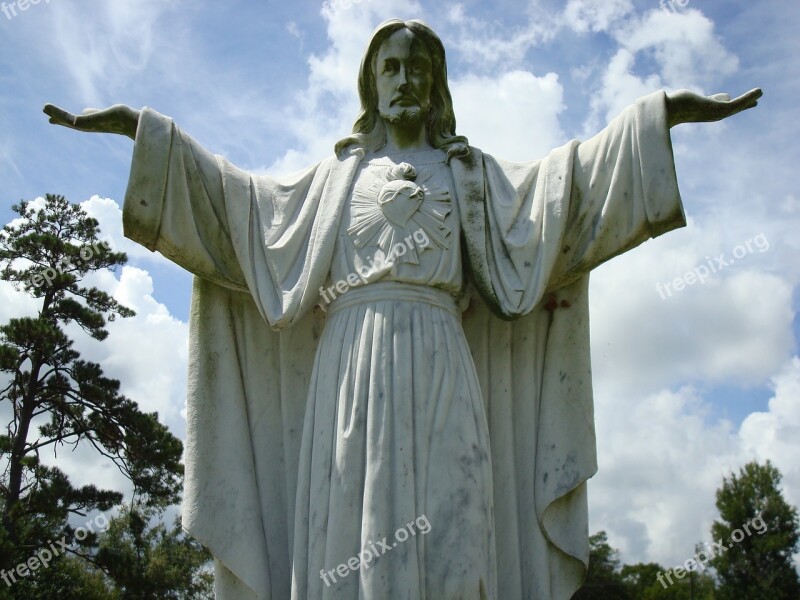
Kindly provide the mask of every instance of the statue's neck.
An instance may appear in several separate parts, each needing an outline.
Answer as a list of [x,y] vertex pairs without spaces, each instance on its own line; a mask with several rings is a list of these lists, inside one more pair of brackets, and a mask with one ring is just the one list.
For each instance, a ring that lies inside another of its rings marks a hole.
[[412,126],[386,123],[386,133],[387,137],[385,146],[382,150],[388,154],[395,153],[406,153],[432,150],[433,148],[428,142],[424,123],[420,123]]

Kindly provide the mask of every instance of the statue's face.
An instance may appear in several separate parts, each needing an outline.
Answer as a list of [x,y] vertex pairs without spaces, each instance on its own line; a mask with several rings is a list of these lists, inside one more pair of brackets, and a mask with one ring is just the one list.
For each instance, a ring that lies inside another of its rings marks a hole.
[[378,52],[375,64],[379,114],[388,122],[403,125],[416,125],[424,119],[429,109],[432,84],[432,63],[430,54],[424,44],[408,29],[402,29],[395,32],[383,42]]

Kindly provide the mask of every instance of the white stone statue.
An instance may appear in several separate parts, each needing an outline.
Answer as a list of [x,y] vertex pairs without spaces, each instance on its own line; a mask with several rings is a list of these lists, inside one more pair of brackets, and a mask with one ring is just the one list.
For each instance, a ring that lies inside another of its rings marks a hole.
[[194,272],[184,513],[186,529],[209,547],[215,558],[218,599],[493,600],[569,599],[582,582],[588,561],[586,480],[596,472],[587,298],[589,270],[648,239],[685,224],[674,168],[669,128],[681,122],[718,120],[756,105],[760,89],[736,98],[657,92],[636,102],[588,142],[571,141],[535,163],[511,163],[484,154],[456,133],[442,41],[422,22],[392,20],[379,25],[364,55],[358,84],[362,108],[352,135],[338,142],[334,155],[289,179],[250,175],[204,149],[166,117],[152,110],[116,106],[75,116],[48,104],[50,122],[81,130],[122,133],[136,140],[124,211],[125,235]]

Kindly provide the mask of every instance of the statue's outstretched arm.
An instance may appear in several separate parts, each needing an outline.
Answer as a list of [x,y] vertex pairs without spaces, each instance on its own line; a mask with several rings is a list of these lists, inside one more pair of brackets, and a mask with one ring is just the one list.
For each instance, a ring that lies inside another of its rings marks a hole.
[[762,95],[761,88],[756,88],[732,100],[728,94],[717,94],[709,96],[705,96],[686,90],[679,90],[667,95],[667,110],[669,127],[688,122],[706,122],[719,121],[742,111],[756,106],[758,100]]
[[50,117],[49,122],[55,124],[86,132],[111,133],[124,135],[134,140],[139,120],[140,111],[125,105],[118,104],[105,109],[94,109],[90,108],[83,111],[82,115],[76,116],[52,104],[47,104],[42,111]]

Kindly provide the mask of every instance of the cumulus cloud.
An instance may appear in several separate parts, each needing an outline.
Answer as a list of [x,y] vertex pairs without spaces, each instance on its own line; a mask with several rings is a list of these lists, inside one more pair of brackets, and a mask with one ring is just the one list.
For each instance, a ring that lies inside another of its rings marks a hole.
[[672,13],[661,10],[650,11],[641,18],[635,18],[626,22],[614,33],[619,44],[634,55],[641,52],[651,53],[667,86],[672,87],[688,87],[701,91],[704,85],[718,80],[738,69],[738,58],[724,47],[715,31],[715,24],[698,10],[691,9],[686,11]]
[[183,434],[183,421],[181,415],[185,402],[186,373],[188,354],[188,324],[172,316],[167,308],[152,297],[153,281],[147,272],[139,268],[124,266],[118,280],[109,272],[91,282],[112,294],[116,300],[136,311],[136,317],[116,320],[108,325],[109,337],[101,343],[86,342],[79,345],[83,354],[103,365],[107,375],[122,382],[122,393],[138,403],[145,412],[158,412],[161,421],[167,424],[178,434]]
[[608,0],[601,3],[594,0],[569,0],[563,14],[563,19],[570,28],[580,33],[608,31],[611,27],[625,17],[634,9],[630,0]]
[[733,73],[738,67],[738,58],[726,49],[715,32],[714,23],[698,10],[693,9],[674,13],[656,9],[647,12],[642,15],[628,14],[624,2],[607,9],[616,17],[592,22],[594,27],[607,29],[618,45],[602,76],[599,86],[590,103],[591,112],[585,124],[585,132],[594,131],[639,97],[660,88],[672,89],[687,88],[703,93],[714,93],[704,89],[721,81],[724,77]]
[[494,76],[482,76],[472,75],[453,81],[451,87],[459,132],[467,136],[471,144],[505,159],[522,161],[541,158],[555,147],[564,143],[565,136],[559,125],[558,117],[563,108],[563,89],[556,74],[550,73],[542,77],[537,77],[530,72],[514,70]]
[[633,73],[633,69],[636,59],[635,55],[626,49],[619,49],[611,59],[601,79],[599,92],[593,96],[590,104],[591,112],[585,128],[588,133],[599,129],[637,99],[663,87],[663,83],[659,74],[653,73],[643,77]]
[[718,384],[726,381],[749,386],[767,380],[781,365],[793,349],[792,320],[792,281],[764,271],[777,259],[769,250],[759,251],[754,242],[749,242],[753,252],[746,252],[745,243],[760,234],[756,233],[740,240],[727,240],[722,227],[693,226],[650,243],[600,268],[592,277],[592,308],[599,316],[591,321],[595,352],[596,380],[615,370],[614,363],[622,364],[627,374],[623,382],[610,377],[607,385],[628,390],[654,391],[686,380]]
[[800,443],[800,410],[798,410],[798,398],[800,398],[800,358],[794,356],[773,379],[775,394],[769,401],[768,411],[751,413],[743,422],[739,434],[742,454],[764,462],[769,459],[782,472],[786,498],[793,505],[800,506]]
[[735,436],[730,423],[724,421],[709,426],[706,422],[707,406],[692,388],[685,387],[674,392],[662,391],[647,395],[608,396],[599,388],[596,393],[598,438],[600,442],[599,473],[590,483],[591,513],[593,528],[608,531],[614,545],[620,549],[626,562],[653,561],[668,565],[679,564],[694,552],[689,552],[707,529],[706,523],[713,514],[714,491],[727,467],[733,466],[729,457],[736,454]]
[[463,4],[457,3],[447,7],[446,19],[451,28],[447,33],[448,51],[457,52],[460,59],[467,63],[474,69],[478,69],[483,72],[519,68],[529,49],[553,38],[557,33],[560,26],[557,14],[547,10],[537,10],[533,4],[528,7],[527,14],[523,14],[512,26],[504,25],[487,18],[470,14]]

